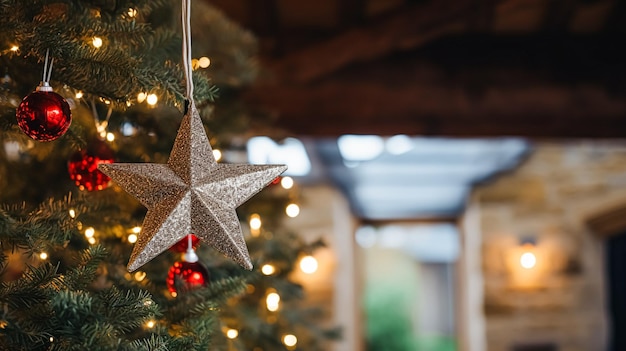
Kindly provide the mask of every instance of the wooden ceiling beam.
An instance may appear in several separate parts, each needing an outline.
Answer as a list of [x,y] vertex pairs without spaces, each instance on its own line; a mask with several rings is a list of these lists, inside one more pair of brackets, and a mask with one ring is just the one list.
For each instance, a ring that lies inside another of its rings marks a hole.
[[351,29],[324,42],[296,52],[278,61],[271,67],[283,82],[307,83],[319,79],[355,62],[369,61],[386,55],[398,50],[407,50],[418,46],[447,34],[463,32],[466,28],[476,5],[475,0],[449,0],[445,1],[430,1],[422,3],[406,5],[393,13],[367,25]]

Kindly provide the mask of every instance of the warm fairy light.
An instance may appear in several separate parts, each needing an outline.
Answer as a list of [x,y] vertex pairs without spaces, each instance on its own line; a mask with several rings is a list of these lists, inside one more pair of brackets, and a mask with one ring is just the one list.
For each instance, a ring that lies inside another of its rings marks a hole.
[[115,135],[113,133],[109,132],[106,135],[106,137],[107,141],[111,142],[115,140]]
[[146,322],[145,326],[148,328],[152,328],[156,325],[156,321],[152,320],[150,320]]
[[75,218],[76,216],[76,211],[74,209],[70,209],[69,211],[69,215],[71,218]]
[[40,259],[45,260],[48,258],[48,254],[45,252],[41,252],[39,255]]
[[141,228],[140,226],[136,226],[132,228],[131,231],[136,234],[140,233],[141,232]]
[[249,224],[251,229],[255,231],[257,231],[261,228],[262,224],[262,222],[260,217],[261,216],[255,213],[250,216],[250,219]]
[[75,94],[75,98],[77,99],[81,99],[82,98],[84,94],[80,91],[79,91]]
[[299,205],[292,203],[287,206],[285,211],[287,215],[288,216],[292,218],[296,217],[299,215],[300,211]]
[[291,334],[286,334],[288,335],[284,335],[283,339],[283,343],[288,347],[292,347],[296,345],[297,344],[297,340],[296,336]]
[[191,63],[192,69],[193,70],[195,70],[199,68],[199,63],[198,59],[192,59]]
[[127,13],[130,18],[133,18],[137,16],[137,10],[133,8],[129,8],[128,12]]
[[137,100],[140,104],[141,103],[146,100],[147,96],[147,94],[143,92],[139,92],[137,96]]
[[54,342],[54,337],[52,336],[50,336],[49,340],[50,342]]
[[198,66],[201,68],[207,68],[210,66],[211,62],[209,58],[207,57],[200,57],[202,58],[198,59]]
[[140,282],[144,280],[146,276],[146,273],[142,271],[137,271],[134,275],[134,279]]
[[133,233],[134,234],[129,234],[127,238],[127,241],[130,243],[134,243],[138,240],[138,236],[137,235]]
[[93,37],[92,41],[92,45],[96,48],[98,48],[102,47],[103,43],[103,40],[99,37]]
[[290,189],[293,187],[294,183],[293,178],[289,177],[290,176],[286,176],[281,179],[281,186],[285,189]]
[[89,245],[90,244],[92,245],[96,243],[96,239],[93,237],[92,237],[88,238]]
[[313,256],[309,255],[307,255],[302,258],[300,262],[300,268],[304,273],[308,274],[312,274],[316,272],[318,268],[318,261]]
[[535,267],[536,265],[536,256],[531,252],[526,252],[521,255],[520,260],[520,264],[523,268],[527,269],[531,269]]
[[280,297],[277,293],[273,292],[267,295],[266,300],[267,309],[272,312],[274,312],[278,310],[279,309]]
[[214,149],[213,152],[214,157],[216,161],[220,161],[220,160],[222,157],[222,152],[220,150],[216,149]]
[[170,293],[172,297],[177,297],[177,292],[172,292]]
[[158,100],[158,98],[156,94],[150,94],[146,96],[146,101],[148,104],[153,106],[157,104]]
[[15,52],[16,52],[20,49],[19,48],[17,45],[13,45],[12,47],[11,45],[10,51]]
[[95,229],[93,227],[89,227],[85,229],[84,235],[88,238],[92,238],[95,234]]
[[238,334],[238,330],[234,329],[229,329],[226,331],[226,335],[229,339],[233,339],[237,338]]
[[274,266],[270,264],[266,264],[262,266],[261,270],[263,274],[268,275],[272,275],[276,270]]

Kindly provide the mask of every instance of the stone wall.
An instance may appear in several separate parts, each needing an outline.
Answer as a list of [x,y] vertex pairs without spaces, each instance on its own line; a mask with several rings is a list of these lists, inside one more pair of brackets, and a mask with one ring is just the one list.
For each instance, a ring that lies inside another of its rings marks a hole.
[[[604,349],[607,328],[605,318],[603,239],[588,229],[587,220],[595,215],[613,207],[626,204],[626,142],[582,142],[537,143],[528,158],[514,171],[476,188],[469,207],[478,212],[481,241],[481,258],[484,293],[485,342],[489,351],[514,350],[514,345],[529,344],[556,344],[558,351],[600,351]],[[522,269],[519,258],[526,249],[520,244],[525,241],[534,241],[536,245],[527,249],[535,253],[536,265],[533,269]]]

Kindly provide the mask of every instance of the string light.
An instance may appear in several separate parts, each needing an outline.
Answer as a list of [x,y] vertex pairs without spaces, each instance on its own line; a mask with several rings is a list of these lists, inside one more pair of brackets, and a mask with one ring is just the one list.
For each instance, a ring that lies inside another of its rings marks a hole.
[[127,241],[132,244],[133,243],[134,243],[138,240],[138,236],[136,234],[132,233],[133,234],[129,234],[127,238]]
[[49,340],[51,343],[54,342],[54,337],[52,336],[50,336]]
[[10,51],[15,52],[19,51],[19,46],[15,45],[14,45],[12,47],[11,45]]
[[137,13],[137,10],[133,8],[129,8],[128,12],[127,13],[130,18],[132,18],[136,17]]
[[107,134],[106,132],[106,137],[107,141],[111,142],[115,140],[115,135],[113,133],[109,132]]
[[143,92],[139,92],[137,96],[137,100],[140,104],[141,103],[146,100],[147,96],[147,94]]
[[288,335],[284,335],[283,339],[283,343],[288,347],[292,347],[296,345],[297,343],[297,338],[296,336],[291,334],[286,334]]
[[156,325],[156,321],[152,320],[150,320],[146,322],[145,326],[148,328],[152,328]]
[[255,213],[250,216],[249,225],[250,225],[251,233],[254,236],[258,236],[260,233],[260,229],[262,225],[262,221],[261,220],[260,215],[259,215]]
[[192,59],[191,63],[192,69],[193,70],[197,70],[195,69],[199,68],[199,60],[197,59]]
[[304,273],[308,274],[312,274],[316,272],[318,268],[318,261],[313,256],[309,255],[307,255],[302,258],[300,262],[300,268]]
[[40,259],[45,260],[48,258],[48,254],[45,252],[41,252],[39,255]]
[[69,209],[69,215],[71,218],[75,218],[76,216],[76,211],[73,209]]
[[280,297],[276,292],[272,292],[267,295],[266,300],[267,309],[272,312],[274,312],[278,310],[279,309]]
[[75,98],[77,99],[81,99],[82,98],[84,94],[80,91],[79,91],[75,94]]
[[222,153],[221,151],[217,149],[213,149],[213,154],[216,161],[220,161],[220,160],[222,157]]
[[156,94],[150,94],[146,96],[146,101],[148,104],[153,106],[157,104],[158,100],[158,98]]
[[294,203],[292,203],[287,206],[285,211],[287,215],[288,216],[292,218],[296,217],[299,215],[300,211],[300,209],[298,205]]
[[237,338],[238,334],[238,330],[229,328],[226,332],[226,336],[230,339],[234,339]]
[[272,275],[276,270],[274,266],[270,264],[266,264],[262,266],[261,270],[264,275]]
[[281,179],[281,186],[285,189],[290,189],[293,187],[294,183],[293,178],[289,177],[290,176],[286,176]]
[[140,282],[144,280],[146,276],[146,273],[142,271],[138,271],[134,274],[134,278],[135,280]]
[[96,243],[96,239],[92,237],[88,238],[89,245],[90,244],[92,245]]
[[102,47],[103,43],[103,40],[99,37],[95,36],[97,37],[93,37],[92,41],[92,45],[96,48],[98,48]]
[[207,57],[200,57],[202,58],[198,59],[198,66],[201,68],[207,68],[210,66],[211,62],[209,58]]
[[88,227],[87,229],[86,227],[84,234],[87,238],[91,238],[94,237],[95,233],[95,229],[92,227]]

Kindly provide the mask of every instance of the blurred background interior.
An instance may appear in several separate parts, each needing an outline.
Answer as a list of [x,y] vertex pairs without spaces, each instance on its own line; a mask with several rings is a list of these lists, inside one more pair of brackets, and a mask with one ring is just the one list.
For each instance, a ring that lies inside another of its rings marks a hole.
[[333,306],[332,324],[343,325],[343,339],[335,344],[335,350],[536,350],[626,350],[626,234],[626,182],[626,1],[618,0],[206,0],[259,38],[261,78],[241,95],[248,105],[271,116],[281,135],[256,136],[246,144],[250,163],[286,163],[299,191],[300,213],[288,223],[305,238],[324,237],[330,247],[317,251],[300,276],[311,300]]

